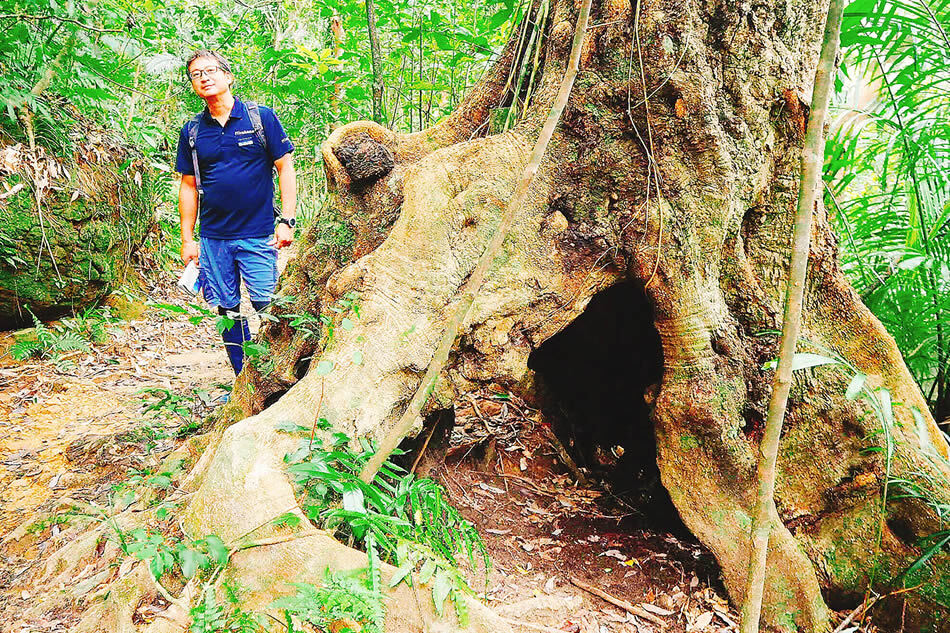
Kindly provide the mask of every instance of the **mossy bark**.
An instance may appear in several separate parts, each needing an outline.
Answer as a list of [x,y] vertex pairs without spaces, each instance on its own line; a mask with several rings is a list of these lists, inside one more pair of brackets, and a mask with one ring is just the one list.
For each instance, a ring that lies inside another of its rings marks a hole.
[[50,319],[93,305],[120,283],[129,269],[132,254],[140,246],[153,223],[154,193],[152,177],[143,160],[136,152],[94,130],[83,141],[79,141],[75,154],[69,159],[53,158],[41,149],[32,152],[21,146],[0,144],[0,152],[8,159],[0,169],[0,180],[10,187],[23,186],[17,192],[0,201],[4,208],[0,218],[0,328],[33,323],[29,311],[42,319]]
[[[665,362],[662,381],[647,392],[655,427],[661,476],[684,522],[716,554],[730,597],[741,603],[747,569],[755,469],[770,380],[762,365],[776,355],[775,336],[782,308],[806,114],[827,6],[822,0],[782,0],[755,4],[653,0],[633,4],[610,0],[596,5],[574,92],[524,205],[425,409],[447,408],[487,380],[532,397],[528,354],[575,319],[597,291],[632,278],[653,304]],[[332,342],[318,341],[281,319],[264,330],[278,369],[265,376],[248,370],[239,378],[232,403],[220,420],[224,435],[205,453],[183,487],[192,491],[184,525],[190,536],[239,534],[288,511],[299,512],[281,459],[286,443],[273,427],[287,421],[309,426],[319,414],[349,436],[383,437],[395,424],[427,368],[463,285],[488,241],[514,188],[563,75],[577,16],[574,2],[554,0],[544,41],[543,72],[525,116],[512,130],[486,137],[491,107],[511,103],[504,82],[517,46],[510,42],[499,63],[453,116],[432,129],[404,136],[369,122],[352,123],[335,131],[322,149],[330,192],[327,213],[337,225],[310,228],[279,292],[293,298],[277,314],[324,313],[349,291],[359,293],[360,315],[351,331],[337,326]],[[890,392],[895,402],[894,456],[888,473],[881,453],[865,450],[882,442],[877,419],[861,404],[844,398],[849,376],[828,367],[800,372],[792,389],[779,456],[776,498],[779,522],[771,541],[762,620],[781,632],[828,630],[828,603],[841,608],[854,607],[869,587],[884,592],[920,553],[914,541],[940,527],[937,515],[921,499],[880,500],[887,476],[932,480],[935,502],[950,502],[948,447],[890,337],[846,282],[837,262],[837,245],[823,207],[815,211],[805,298],[803,338],[833,350]],[[284,590],[276,580],[296,580],[298,570],[359,563],[303,541],[256,551],[232,573],[255,590],[258,604]],[[922,586],[903,595],[907,630],[947,630],[948,556],[940,554],[908,582]],[[394,167],[374,182],[355,182],[334,150],[365,134],[387,149]],[[309,357],[333,364],[329,374],[307,370]]]

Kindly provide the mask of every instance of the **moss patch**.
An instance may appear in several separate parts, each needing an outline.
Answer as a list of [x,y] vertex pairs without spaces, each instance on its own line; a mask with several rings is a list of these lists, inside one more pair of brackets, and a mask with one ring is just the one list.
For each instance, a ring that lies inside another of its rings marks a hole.
[[19,173],[0,174],[0,179],[8,184],[20,182],[27,186],[8,199],[6,212],[0,216],[0,326],[8,327],[31,322],[28,310],[43,318],[51,318],[94,304],[122,281],[128,269],[132,253],[139,247],[152,223],[153,182],[141,159],[120,148],[113,147],[110,160],[88,164],[78,160],[63,165],[70,176],[51,180],[51,186],[43,189],[38,205],[34,183]]

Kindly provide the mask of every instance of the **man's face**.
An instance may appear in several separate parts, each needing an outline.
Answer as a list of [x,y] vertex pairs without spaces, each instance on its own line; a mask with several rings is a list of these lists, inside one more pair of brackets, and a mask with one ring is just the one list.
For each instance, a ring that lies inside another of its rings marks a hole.
[[192,62],[189,67],[189,75],[193,87],[198,96],[204,99],[227,93],[233,81],[233,76],[222,68],[220,62],[212,58],[200,57]]

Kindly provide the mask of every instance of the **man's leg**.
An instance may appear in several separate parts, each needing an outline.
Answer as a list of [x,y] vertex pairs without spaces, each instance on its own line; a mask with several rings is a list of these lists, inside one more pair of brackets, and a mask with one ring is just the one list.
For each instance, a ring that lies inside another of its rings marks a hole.
[[277,247],[268,244],[269,238],[250,238],[235,241],[236,259],[241,277],[243,278],[254,309],[259,312],[269,305],[276,287],[277,277]]
[[233,319],[235,323],[229,328],[224,329],[221,333],[230,362],[236,375],[240,373],[243,366],[243,343],[250,339],[247,322],[240,314],[239,270],[234,240],[217,240],[204,237],[201,241],[201,258],[203,293],[207,302],[218,307],[219,314]]
[[233,325],[229,328],[223,329],[221,333],[229,359],[236,376],[242,371],[244,358],[243,343],[250,340],[249,326],[246,318],[240,314],[240,303],[232,308],[218,307],[219,315],[228,317],[234,321]]

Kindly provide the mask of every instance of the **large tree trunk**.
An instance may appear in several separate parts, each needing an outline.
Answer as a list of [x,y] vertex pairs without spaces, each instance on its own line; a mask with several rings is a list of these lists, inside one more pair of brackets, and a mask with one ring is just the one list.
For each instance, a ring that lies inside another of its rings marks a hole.
[[[647,390],[662,479],[686,525],[715,553],[732,599],[740,602],[744,591],[756,457],[771,377],[761,366],[775,355],[775,336],[760,336],[779,326],[799,174],[800,151],[827,4],[813,0],[746,3],[651,0],[644,3],[608,2],[595,6],[575,90],[527,200],[427,404],[427,411],[447,408],[485,380],[534,396],[528,356],[581,313],[594,293],[632,279],[653,305],[663,356],[663,381]],[[351,436],[383,437],[400,416],[434,353],[442,328],[517,182],[564,71],[576,18],[575,3],[554,0],[544,49],[543,76],[524,120],[508,132],[486,137],[489,109],[512,99],[503,88],[517,45],[514,41],[456,114],[432,129],[405,136],[364,121],[341,127],[323,146],[333,220],[310,228],[280,290],[295,297],[284,313],[318,312],[351,290],[360,294],[361,315],[351,331],[339,328],[325,350],[281,320],[266,331],[277,368],[266,376],[247,370],[238,381],[232,419],[240,417],[202,457],[183,486],[192,490],[184,525],[189,535],[234,538],[289,510],[299,512],[281,460],[296,441],[273,430],[283,420],[310,426],[317,413]],[[882,490],[887,474],[882,453],[863,450],[882,441],[877,420],[863,404],[845,399],[849,375],[821,367],[797,375],[779,458],[777,503],[781,520],[771,539],[763,619],[781,631],[821,631],[828,626],[828,608],[858,604],[869,585],[881,592],[920,554],[914,540],[939,528],[937,517],[920,499],[890,500],[882,517]],[[898,401],[890,477],[930,477],[942,503],[950,501],[948,449],[892,340],[847,284],[838,266],[836,243],[821,205],[815,212],[803,336],[840,354]],[[360,565],[359,558],[322,535],[237,553],[230,572],[264,605],[297,570]],[[949,561],[941,554],[906,583],[923,585],[906,598],[908,630],[945,627]],[[309,356],[335,366],[326,377],[307,371]],[[390,609],[392,630],[418,630]],[[486,613],[481,630],[503,630]]]

